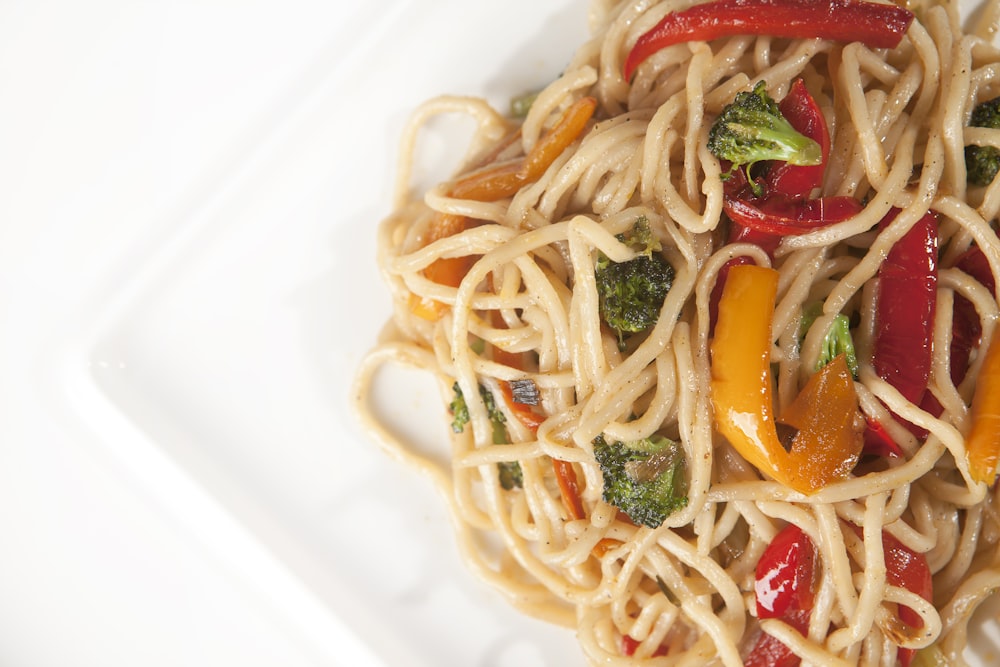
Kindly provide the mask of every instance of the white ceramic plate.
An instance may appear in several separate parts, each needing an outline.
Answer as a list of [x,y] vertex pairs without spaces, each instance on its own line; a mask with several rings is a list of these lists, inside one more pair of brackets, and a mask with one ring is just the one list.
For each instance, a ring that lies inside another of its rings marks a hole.
[[[260,2],[237,10],[222,1],[184,9],[108,1],[103,14],[75,17],[93,30],[105,29],[109,51],[91,50],[85,100],[95,101],[103,84],[135,108],[120,117],[96,101],[60,131],[72,139],[72,166],[56,168],[60,184],[75,184],[57,205],[42,205],[49,223],[14,247],[35,251],[7,258],[9,275],[37,282],[49,307],[34,327],[19,327],[29,362],[11,362],[35,388],[30,402],[87,456],[96,455],[107,478],[124,484],[152,508],[252,601],[254,623],[280,625],[317,664],[526,666],[584,664],[571,633],[523,617],[462,568],[442,505],[429,484],[389,460],[357,430],[348,410],[348,389],[357,365],[389,314],[388,297],[373,263],[375,225],[388,212],[396,146],[404,119],[421,100],[444,92],[487,96],[496,106],[555,77],[586,32],[586,1],[511,0],[501,4],[448,0],[370,3]],[[439,415],[441,407],[416,379],[392,396],[408,414]],[[53,1],[7,11],[40,34],[52,26],[40,8],[64,16],[68,4]],[[60,156],[58,133],[22,143],[32,155]],[[34,211],[30,195],[42,197],[44,179],[24,179],[35,187],[15,202],[20,213]],[[135,141],[150,141],[155,159],[115,162],[116,153],[136,158]],[[450,171],[446,146],[426,146],[439,172]],[[189,627],[181,608],[160,613],[157,621]],[[88,180],[88,155],[102,154],[97,184]],[[120,76],[131,77],[148,96],[122,93]],[[115,140],[110,147],[86,133],[95,123]],[[159,60],[162,73],[154,86],[142,82]],[[10,298],[22,314],[32,311],[34,300]],[[19,429],[41,441],[37,426],[26,418]],[[428,440],[445,437],[442,424],[432,420]],[[13,398],[25,384],[10,381],[4,391]],[[213,664],[193,648],[190,664]],[[185,40],[201,55],[184,62]],[[69,41],[76,26],[69,16],[63,29]],[[10,57],[4,80],[16,79]],[[66,100],[50,95],[52,109]]]

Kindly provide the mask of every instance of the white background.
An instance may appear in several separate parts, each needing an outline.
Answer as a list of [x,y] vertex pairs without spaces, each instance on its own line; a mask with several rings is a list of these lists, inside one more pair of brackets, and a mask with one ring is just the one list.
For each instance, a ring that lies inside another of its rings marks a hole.
[[[361,437],[346,410],[350,377],[388,314],[387,296],[373,265],[375,224],[388,210],[394,152],[404,118],[420,100],[440,92],[487,94],[498,103],[557,74],[585,28],[583,3],[555,2],[533,12],[530,26],[518,22],[535,0],[487,7],[461,1],[352,3],[311,0],[92,1],[34,0],[0,3],[0,608],[0,666],[562,664],[577,651],[570,634],[522,618],[460,568],[442,506],[427,481],[411,476]],[[441,410],[410,393],[401,398],[403,409]]]

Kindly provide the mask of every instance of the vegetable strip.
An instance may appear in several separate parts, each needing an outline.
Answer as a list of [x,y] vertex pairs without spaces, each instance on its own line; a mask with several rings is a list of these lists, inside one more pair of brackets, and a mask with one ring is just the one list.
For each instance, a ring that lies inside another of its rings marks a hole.
[[780,421],[791,427],[795,434],[787,451],[779,438],[775,423],[770,373],[771,323],[779,275],[772,269],[744,264],[730,270],[719,306],[719,318],[711,348],[712,396],[717,428],[747,461],[777,481],[803,493],[813,493],[835,480],[843,478],[853,469],[861,450],[861,418],[851,375],[842,354],[811,376],[799,395],[781,416]]
[[803,39],[820,38],[843,42],[861,42],[872,48],[895,48],[913,20],[913,13],[895,5],[853,0],[717,0],[694,6],[684,11],[667,14],[654,28],[640,37],[624,62],[624,76],[628,81],[640,64],[655,53],[671,45],[691,41],[706,41],[738,35],[759,35]]
[[968,457],[971,477],[976,481],[993,484],[997,474],[997,466],[1000,461],[1000,339],[994,334],[988,347],[980,372],[971,408],[972,426],[967,438]]

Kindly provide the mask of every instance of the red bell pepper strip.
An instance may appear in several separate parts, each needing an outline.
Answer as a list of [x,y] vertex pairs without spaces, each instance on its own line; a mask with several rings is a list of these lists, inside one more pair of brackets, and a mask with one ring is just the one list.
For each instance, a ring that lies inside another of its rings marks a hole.
[[[725,210],[734,223],[730,237],[730,243],[754,243],[762,248],[772,257],[783,236],[801,234],[846,220],[860,212],[863,208],[860,202],[848,197],[831,197],[795,202],[780,198],[765,199],[758,205],[748,200],[727,198],[724,203]],[[729,271],[732,267],[750,263],[750,258],[743,256],[729,261],[720,270],[710,298],[709,308],[710,316],[710,329],[713,330],[717,317],[719,300]]]
[[741,225],[752,228],[760,232],[783,236],[790,235],[799,235],[846,220],[860,212],[863,208],[862,204],[851,197],[843,196],[835,196],[799,201],[793,201],[782,197],[775,196],[755,201],[736,198],[725,198],[724,209],[729,218]]
[[[633,657],[636,651],[641,643],[628,635],[622,637],[622,654],[629,657]],[[661,645],[656,649],[652,655],[652,657],[659,657],[668,655],[668,650],[667,646]]]
[[881,423],[869,417],[866,420],[866,426],[863,438],[864,442],[863,453],[867,455],[872,455],[880,457],[902,457],[904,453],[902,449],[895,441]]
[[741,169],[726,181],[724,206],[726,213],[733,222],[761,233],[779,236],[803,234],[814,229],[845,220],[861,211],[861,204],[849,197],[834,197],[807,199],[813,190],[821,185],[830,151],[830,138],[825,119],[816,101],[810,94],[801,79],[796,79],[779,105],[781,113],[795,130],[818,143],[821,149],[822,161],[816,165],[797,165],[781,162],[772,163],[761,184],[763,195],[755,197]]
[[[882,531],[883,552],[886,569],[886,580],[889,585],[912,592],[931,603],[933,596],[933,582],[929,566],[924,554],[916,552],[903,544],[888,532]],[[923,628],[923,622],[918,613],[906,606],[899,606],[898,617],[901,622],[913,629]],[[909,667],[916,650],[901,648],[896,652],[902,667]],[[855,534],[862,538],[863,532],[861,528],[852,524],[848,524]]]
[[[765,550],[756,568],[755,579],[755,589],[757,616],[761,619],[777,618],[782,620],[804,635],[808,633],[809,617],[814,603],[816,579],[815,548],[808,536],[797,526],[790,524],[779,532]],[[773,636],[760,632],[750,646],[750,650],[744,659],[745,667],[796,667],[801,661],[787,646]]]
[[[757,184],[765,197],[776,195],[795,201],[806,199],[816,187],[821,186],[830,150],[831,141],[825,119],[821,110],[801,79],[796,79],[792,84],[787,95],[778,104],[779,110],[794,130],[820,145],[821,161],[814,165],[796,165],[778,161],[771,161],[763,178],[757,179]],[[732,169],[732,164],[723,159],[721,166],[723,172],[731,175],[723,182],[726,197],[743,198],[754,198],[749,186],[745,169]]]
[[[877,375],[894,387],[909,401],[919,404],[926,389],[931,368],[933,325],[936,303],[938,235],[938,220],[936,214],[928,212],[891,248],[879,271],[879,292],[877,301],[872,363]],[[883,228],[896,218],[899,209],[893,209],[881,222]]]
[[[919,595],[928,601],[932,601],[933,589],[931,573],[925,556],[910,549],[901,543],[888,532],[883,531],[882,535],[884,556],[886,565],[886,579],[890,585],[902,588]],[[899,620],[912,628],[923,628],[923,621],[917,613],[907,606],[900,606],[898,610]],[[897,655],[902,667],[909,667],[915,653],[915,649],[899,648]]]
[[[898,390],[906,398],[931,414],[939,415],[943,409],[927,389],[932,359],[933,319],[936,307],[938,226],[937,215],[929,211],[890,250],[879,271],[880,286],[876,308],[875,332],[872,355],[872,363],[876,374]],[[877,434],[870,419],[865,434],[865,453],[879,455],[903,452],[881,428]],[[907,422],[903,423],[920,440],[927,436],[926,430]],[[879,224],[884,228],[898,215],[899,209],[892,209]]]
[[[968,370],[972,349],[980,344],[982,328],[978,312],[972,302],[959,294],[954,296],[951,341],[949,356],[950,379],[956,386],[962,382]],[[972,246],[955,261],[953,266],[960,269],[979,282],[992,292],[995,287],[995,281],[987,259],[978,247]],[[940,416],[945,409],[930,391],[925,391],[920,404],[921,409],[936,417]],[[909,429],[921,440],[927,436],[926,431],[908,423]],[[868,437],[866,432],[866,452],[868,443]]]
[[782,618],[790,611],[811,609],[815,593],[815,550],[808,536],[797,526],[789,524],[776,535],[762,555],[755,572],[755,586],[756,606],[758,618]]
[[[956,293],[953,306],[952,336],[950,354],[950,369],[952,382],[957,385],[963,380],[967,371],[971,350],[980,343],[982,329],[979,315],[971,301]],[[955,261],[953,266],[961,270],[979,282],[992,292],[995,290],[995,280],[985,255],[979,247],[973,245]]]
[[796,131],[817,142],[821,149],[822,161],[816,165],[796,165],[782,162],[774,163],[765,176],[765,192],[779,194],[794,200],[807,199],[814,189],[821,186],[830,150],[831,141],[826,122],[821,110],[801,79],[796,79],[792,84],[787,94],[778,105],[781,113]]
[[706,41],[738,35],[764,35],[798,39],[820,38],[843,42],[861,42],[872,48],[896,48],[913,19],[913,13],[897,5],[868,2],[863,0],[716,0],[668,14],[653,28],[639,38],[627,57],[624,66],[624,77],[629,80],[637,67],[656,52],[675,44],[694,41]]
[[[962,382],[967,372],[972,349],[980,344],[982,329],[979,315],[971,301],[956,293],[954,298],[951,339],[949,354],[950,379],[955,386]],[[962,270],[993,292],[995,287],[995,281],[987,259],[980,249],[974,246],[970,248],[955,261],[954,266]],[[943,412],[943,407],[934,395],[929,391],[925,391],[920,403],[921,409],[938,418]],[[906,425],[918,438],[924,439],[927,435],[926,431],[911,424]],[[866,452],[868,439],[866,432]]]

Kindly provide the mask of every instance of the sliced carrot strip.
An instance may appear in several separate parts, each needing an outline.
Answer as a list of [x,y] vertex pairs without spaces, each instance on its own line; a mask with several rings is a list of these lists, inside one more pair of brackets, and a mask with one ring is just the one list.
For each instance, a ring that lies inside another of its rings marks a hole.
[[521,173],[526,182],[532,182],[538,179],[564,150],[577,139],[594,113],[597,103],[596,98],[585,96],[566,109],[555,126],[540,139],[525,158]]
[[552,463],[564,506],[571,519],[575,520],[584,519],[586,515],[580,494],[576,473],[571,463],[553,458]]

